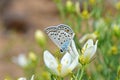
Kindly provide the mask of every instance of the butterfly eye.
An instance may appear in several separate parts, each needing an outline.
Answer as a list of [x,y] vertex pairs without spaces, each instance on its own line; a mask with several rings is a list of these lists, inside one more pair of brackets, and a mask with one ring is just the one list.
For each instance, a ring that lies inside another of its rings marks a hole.
[[61,50],[60,48],[60,52],[63,52],[62,48]]

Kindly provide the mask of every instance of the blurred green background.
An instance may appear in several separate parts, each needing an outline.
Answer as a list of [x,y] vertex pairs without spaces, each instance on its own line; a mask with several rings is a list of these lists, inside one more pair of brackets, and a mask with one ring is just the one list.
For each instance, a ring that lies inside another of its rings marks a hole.
[[[39,77],[35,79],[38,80],[47,80],[48,75],[49,75],[47,71],[44,67],[45,67],[42,56],[43,56],[43,52],[46,48],[52,52],[56,52],[57,48],[49,38],[44,35],[46,39],[46,43],[41,45],[41,41],[40,42],[36,40],[35,33],[36,30],[41,30],[44,34],[44,28],[49,26],[56,25],[63,23],[69,25],[73,29],[75,33],[75,37],[74,39],[78,50],[81,50],[81,47],[87,39],[91,38],[95,40],[99,40],[97,52],[95,60],[91,63],[85,71],[84,80],[120,80],[120,1],[118,0],[28,0],[0,0],[0,79],[3,80],[6,78],[9,80],[16,80],[16,78],[23,76],[27,76],[29,79],[32,74],[34,74]],[[29,57],[29,62],[28,66],[23,68],[18,65],[15,64],[12,60],[13,57],[17,56],[22,53]],[[33,52],[32,57],[31,59],[30,55],[31,57],[30,52]],[[33,56],[37,56],[34,62],[34,60]],[[43,37],[40,37],[40,39],[43,39]],[[58,56],[60,55],[55,54]]]

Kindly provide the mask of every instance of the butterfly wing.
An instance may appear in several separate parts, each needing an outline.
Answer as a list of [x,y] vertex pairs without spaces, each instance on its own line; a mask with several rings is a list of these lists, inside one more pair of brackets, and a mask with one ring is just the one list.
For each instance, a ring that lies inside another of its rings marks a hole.
[[67,51],[69,45],[70,45],[72,38],[73,40],[74,34],[72,30],[69,26],[62,24],[61,24],[57,26],[51,26],[45,29],[45,31],[48,35],[51,40],[62,50],[64,51],[62,52]]
[[[58,37],[57,37],[59,41],[58,44],[61,50],[63,47],[62,46],[66,43],[67,45],[66,41],[68,40],[69,42],[71,39],[70,35],[63,30],[58,30],[57,33],[58,33]],[[66,47],[67,47],[67,46],[66,45]]]
[[51,26],[46,28],[45,27],[45,31],[48,35],[51,40],[60,48],[59,44],[58,44],[60,39],[59,38],[57,30],[58,30],[57,26]]
[[70,44],[70,40],[67,40],[66,43],[65,41],[61,47],[60,51],[64,53],[65,52],[67,51]]
[[72,38],[74,36],[74,32],[73,31],[70,27],[70,26],[64,24],[60,24],[59,26],[58,24],[58,30],[63,30],[70,35],[71,35]]
[[57,31],[57,27],[55,26],[51,26],[46,28],[45,27],[45,31],[48,35],[50,32],[54,32]]
[[67,51],[69,46],[70,45],[72,40],[74,36],[74,32],[73,31],[69,26],[64,24],[60,24],[59,26],[58,24],[58,33],[62,33],[61,34],[59,34],[63,36],[61,40],[61,42],[64,44],[60,44],[61,46],[60,51],[63,52]]

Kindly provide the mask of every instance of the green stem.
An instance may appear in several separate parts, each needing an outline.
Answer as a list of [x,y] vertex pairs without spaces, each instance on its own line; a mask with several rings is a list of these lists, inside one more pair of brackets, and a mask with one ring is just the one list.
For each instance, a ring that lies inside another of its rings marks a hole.
[[87,33],[90,32],[89,24],[88,20],[84,21],[86,22],[86,26],[87,30],[86,29]]
[[64,80],[62,77],[61,80]]
[[82,80],[83,75],[84,71],[84,65],[81,70],[81,72],[80,76],[78,80]]
[[77,72],[75,79],[76,80],[78,80],[79,72],[80,74],[80,68]]
[[58,76],[57,79],[58,80],[65,80],[63,78]]
[[51,75],[51,80],[56,80],[56,79],[54,75]]
[[61,17],[64,22],[65,20],[65,14],[63,5],[61,1],[58,3],[57,2],[57,6],[59,10],[60,14]]

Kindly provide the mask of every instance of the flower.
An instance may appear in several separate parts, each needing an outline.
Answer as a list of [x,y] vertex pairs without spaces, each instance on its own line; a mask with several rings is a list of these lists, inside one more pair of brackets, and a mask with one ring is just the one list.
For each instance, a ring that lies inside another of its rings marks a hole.
[[69,53],[72,57],[73,59],[79,56],[79,54],[76,47],[74,40],[73,39],[69,48]]
[[84,19],[89,19],[90,18],[90,14],[87,9],[84,9],[81,14],[81,17]]
[[119,30],[120,27],[119,24],[114,24],[112,25],[113,29],[114,30],[116,31]]
[[92,6],[93,5],[96,3],[96,0],[89,0],[89,2]]
[[83,65],[84,65],[90,62],[91,59],[94,55],[97,49],[97,47],[98,39],[96,42],[94,46],[93,41],[92,39],[89,39],[85,44],[82,49],[81,52],[82,53],[79,57],[79,62]]
[[66,10],[70,13],[74,12],[74,6],[72,1],[71,0],[67,0],[66,3]]
[[27,66],[28,62],[27,57],[26,58],[25,54],[19,54],[18,57],[13,57],[12,60],[13,62],[21,66],[22,67],[23,67]]
[[35,61],[37,60],[37,57],[34,52],[30,52],[29,55],[30,60]]
[[116,3],[115,6],[117,10],[120,10],[120,1]]
[[111,47],[110,52],[111,54],[116,55],[118,53],[118,49],[116,45],[115,45]]
[[95,33],[90,33],[86,34],[82,37],[78,40],[80,41],[78,42],[83,43],[88,39],[91,38],[92,39],[96,39],[98,37],[96,33],[94,32]]
[[35,33],[35,38],[37,42],[41,47],[45,46],[46,42],[46,38],[44,33],[40,30],[37,30]]
[[[17,80],[28,80],[24,77],[22,77]],[[34,76],[33,74],[30,80],[34,80]]]
[[24,54],[22,53],[17,56],[19,57],[12,57],[12,62],[22,67],[23,68],[24,68],[30,65],[32,60],[33,61],[35,61],[33,62],[37,61],[37,57],[34,52],[29,52],[29,56],[28,57]]
[[118,36],[120,36],[120,31],[119,33],[120,29],[120,25],[118,24],[113,24],[112,26],[114,34]]
[[63,77],[72,72],[73,69],[77,66],[78,62],[78,58],[77,57],[74,59],[72,59],[72,57],[67,51],[66,53],[61,60],[61,62],[58,62],[54,56],[48,51],[46,51],[48,50],[44,51],[44,61],[45,65],[49,68],[52,73],[58,76]]
[[22,77],[17,80],[25,80],[27,79]]
[[79,1],[76,1],[75,5],[75,9],[77,14],[80,15],[80,5]]

